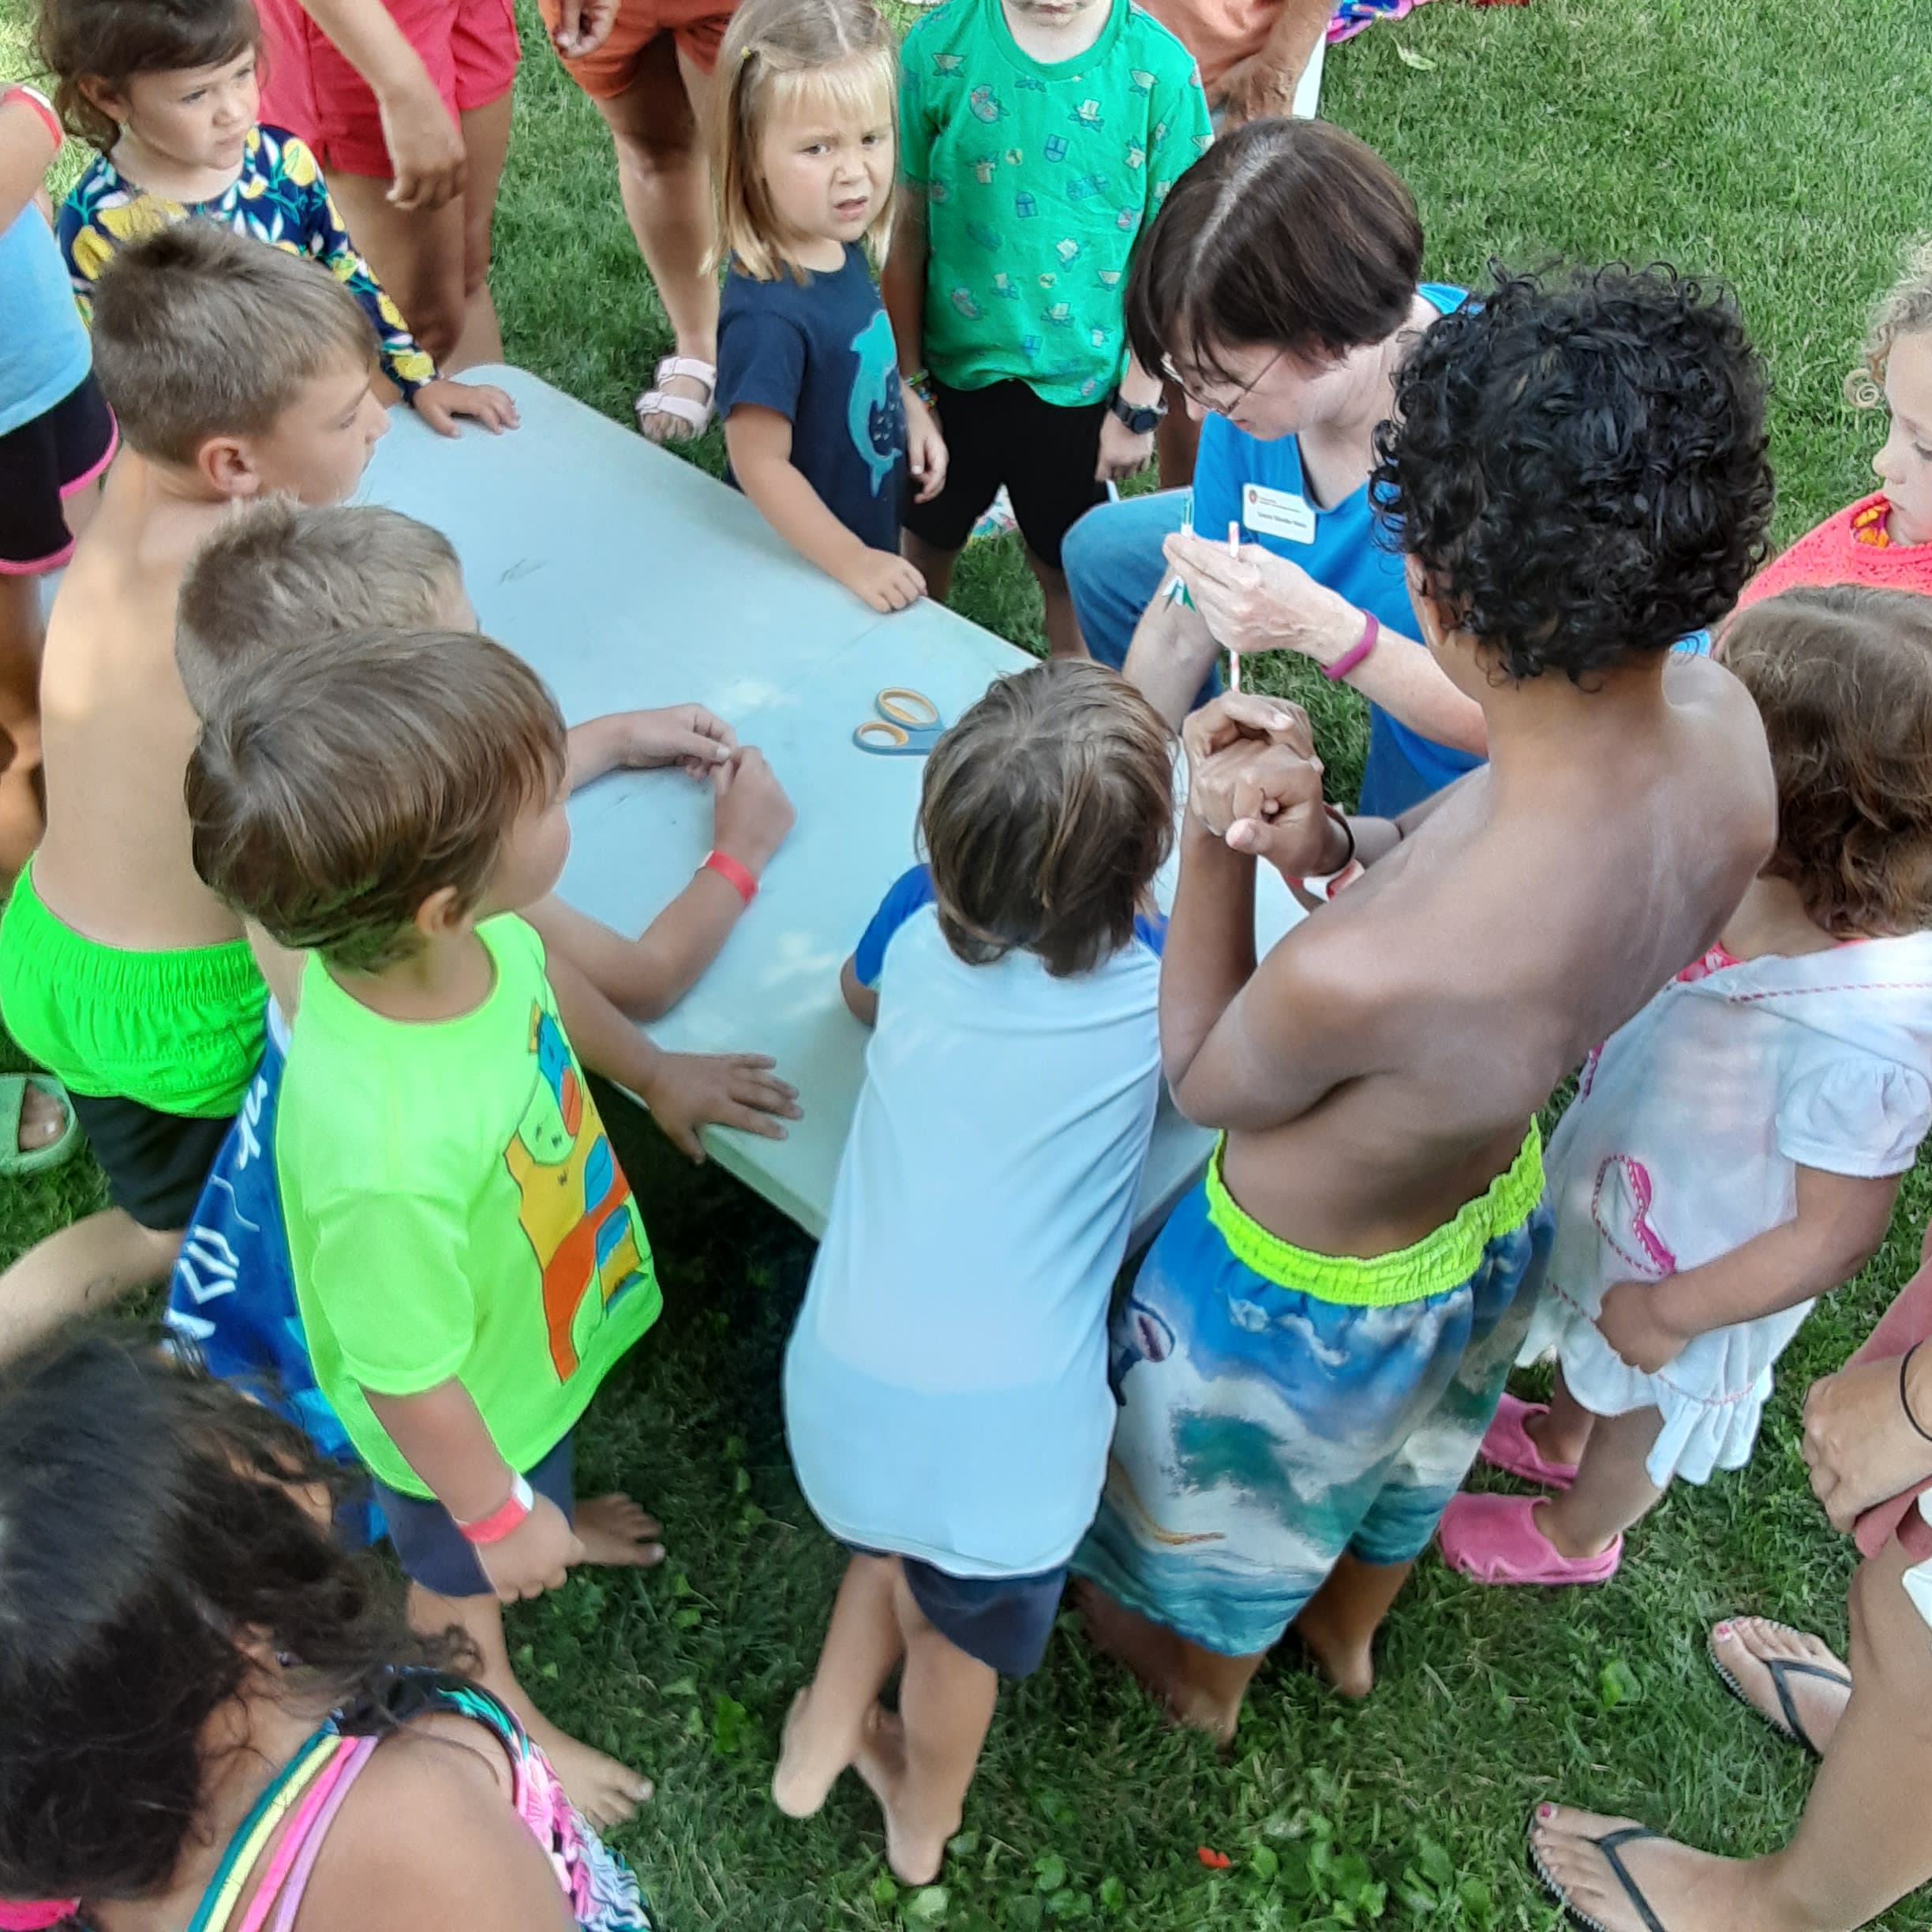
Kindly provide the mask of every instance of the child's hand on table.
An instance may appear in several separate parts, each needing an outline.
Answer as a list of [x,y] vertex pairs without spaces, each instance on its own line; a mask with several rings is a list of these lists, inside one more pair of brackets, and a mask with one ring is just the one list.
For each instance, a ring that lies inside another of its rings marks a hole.
[[507,1602],[537,1597],[564,1583],[567,1567],[585,1559],[585,1548],[560,1508],[547,1497],[538,1495],[530,1513],[517,1527],[496,1542],[473,1545],[477,1559],[498,1597]]
[[443,436],[459,436],[458,419],[474,420],[494,433],[516,427],[519,420],[515,403],[507,392],[492,385],[467,383],[440,376],[422,385],[410,398],[411,406],[431,428]]
[[912,564],[894,552],[866,548],[859,552],[855,561],[835,573],[840,581],[876,610],[889,612],[908,608],[927,593],[923,576]]
[[639,1095],[667,1137],[695,1163],[706,1158],[697,1132],[699,1126],[713,1123],[777,1140],[787,1137],[782,1121],[801,1118],[795,1088],[776,1076],[770,1056],[746,1054],[711,1055],[661,1054],[650,1081],[640,1086]]
[[676,764],[692,777],[705,777],[729,763],[739,745],[732,727],[700,704],[690,703],[674,706],[630,711],[611,715],[612,762],[607,769],[651,769]]
[[1100,482],[1118,481],[1136,474],[1153,458],[1155,440],[1155,431],[1135,433],[1109,409],[1102,417],[1095,478]]
[[1615,1283],[1606,1293],[1594,1323],[1608,1345],[1628,1365],[1642,1373],[1655,1374],[1680,1354],[1691,1338],[1667,1320],[1657,1294],[1658,1283],[1636,1279]]
[[760,750],[744,747],[710,773],[714,791],[713,845],[758,876],[795,824],[796,811]]
[[908,386],[904,391],[909,467],[916,487],[915,500],[921,504],[932,500],[943,489],[948,464],[947,451],[934,412]]

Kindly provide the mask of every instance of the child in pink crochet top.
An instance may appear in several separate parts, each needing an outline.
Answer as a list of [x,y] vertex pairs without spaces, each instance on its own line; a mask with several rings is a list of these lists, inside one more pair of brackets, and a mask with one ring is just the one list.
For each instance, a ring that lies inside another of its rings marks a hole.
[[1743,590],[1739,608],[1801,584],[1853,583],[1932,594],[1932,240],[1911,249],[1904,275],[1877,305],[1857,369],[1846,379],[1847,399],[1861,409],[1885,406],[1891,414],[1889,433],[1872,462],[1884,489],[1848,506],[1808,532],[1763,569]]

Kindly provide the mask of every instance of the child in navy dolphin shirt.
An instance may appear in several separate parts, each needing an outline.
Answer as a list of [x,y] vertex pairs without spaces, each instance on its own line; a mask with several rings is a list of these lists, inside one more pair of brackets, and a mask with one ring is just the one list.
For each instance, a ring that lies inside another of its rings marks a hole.
[[897,553],[908,468],[924,500],[943,484],[945,455],[931,415],[901,380],[893,331],[859,244],[882,231],[889,215],[895,147],[896,58],[889,33],[867,0],[747,0],[735,17],[720,57],[725,87],[715,122],[713,166],[721,199],[721,235],[730,260],[721,302],[717,402],[724,421],[730,477],[793,547],[880,611],[906,608],[924,592],[920,574]]

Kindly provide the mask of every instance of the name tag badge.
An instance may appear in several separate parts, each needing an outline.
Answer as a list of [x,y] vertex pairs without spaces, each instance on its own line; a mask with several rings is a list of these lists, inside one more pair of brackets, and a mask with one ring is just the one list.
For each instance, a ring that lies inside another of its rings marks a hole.
[[1242,487],[1242,521],[1245,528],[1256,534],[1273,537],[1301,544],[1312,543],[1316,532],[1316,513],[1303,496],[1297,493],[1249,483]]

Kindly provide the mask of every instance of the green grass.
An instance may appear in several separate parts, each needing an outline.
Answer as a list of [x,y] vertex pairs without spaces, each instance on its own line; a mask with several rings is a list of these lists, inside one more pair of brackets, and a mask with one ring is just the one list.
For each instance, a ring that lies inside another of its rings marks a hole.
[[[1922,1170],[1881,1257],[1812,1323],[1791,1356],[1753,1468],[1670,1498],[1610,1586],[1559,1597],[1476,1590],[1426,1561],[1388,1625],[1377,1695],[1350,1709],[1285,1658],[1261,1676],[1231,1757],[1162,1727],[1139,1695],[1069,1634],[1037,1678],[1004,1697],[943,1898],[904,1896],[884,1874],[876,1816],[848,1780],[818,1821],[792,1825],[771,1810],[762,1790],[785,1703],[811,1668],[840,1558],[804,1508],[788,1470],[777,1403],[778,1357],[811,1256],[804,1238],[728,1180],[685,1170],[633,1112],[612,1106],[616,1135],[645,1207],[667,1293],[667,1318],[609,1384],[583,1437],[588,1480],[628,1485],[665,1515],[673,1556],[655,1576],[583,1579],[512,1619],[525,1668],[554,1715],[654,1773],[661,1795],[622,1839],[675,1928],[1032,1927],[1092,1918],[1136,1927],[1546,1926],[1556,1923],[1522,1870],[1522,1822],[1544,1796],[1632,1812],[1702,1845],[1746,1854],[1781,1844],[1803,1803],[1808,1767],[1724,1698],[1702,1661],[1704,1626],[1724,1612],[1762,1611],[1840,1636],[1851,1555],[1811,1503],[1797,1447],[1798,1399],[1809,1380],[1839,1364],[1911,1267],[1930,1191]],[[1330,67],[1326,110],[1376,143],[1409,177],[1425,208],[1432,275],[1467,280],[1490,258],[1657,257],[1732,281],[1773,369],[1780,539],[1863,490],[1876,429],[1839,399],[1865,304],[1887,283],[1900,242],[1923,222],[1932,47],[1920,0],[1552,0],[1484,11],[1443,1],[1341,50]],[[533,38],[498,224],[496,284],[512,358],[620,419],[668,335],[623,224],[600,123]],[[960,607],[1018,641],[1037,646],[1037,605],[1012,542],[975,549],[959,575]],[[99,1177],[80,1166],[0,1199],[0,1254],[13,1252],[98,1200]],[[1299,678],[1339,784],[1351,784],[1361,736],[1352,698]],[[0,71],[23,71],[17,0],[0,0]],[[1893,1929],[1932,1925],[1923,1900],[1881,1922]],[[1204,1868],[1200,1845],[1230,1855],[1227,1873]]]

